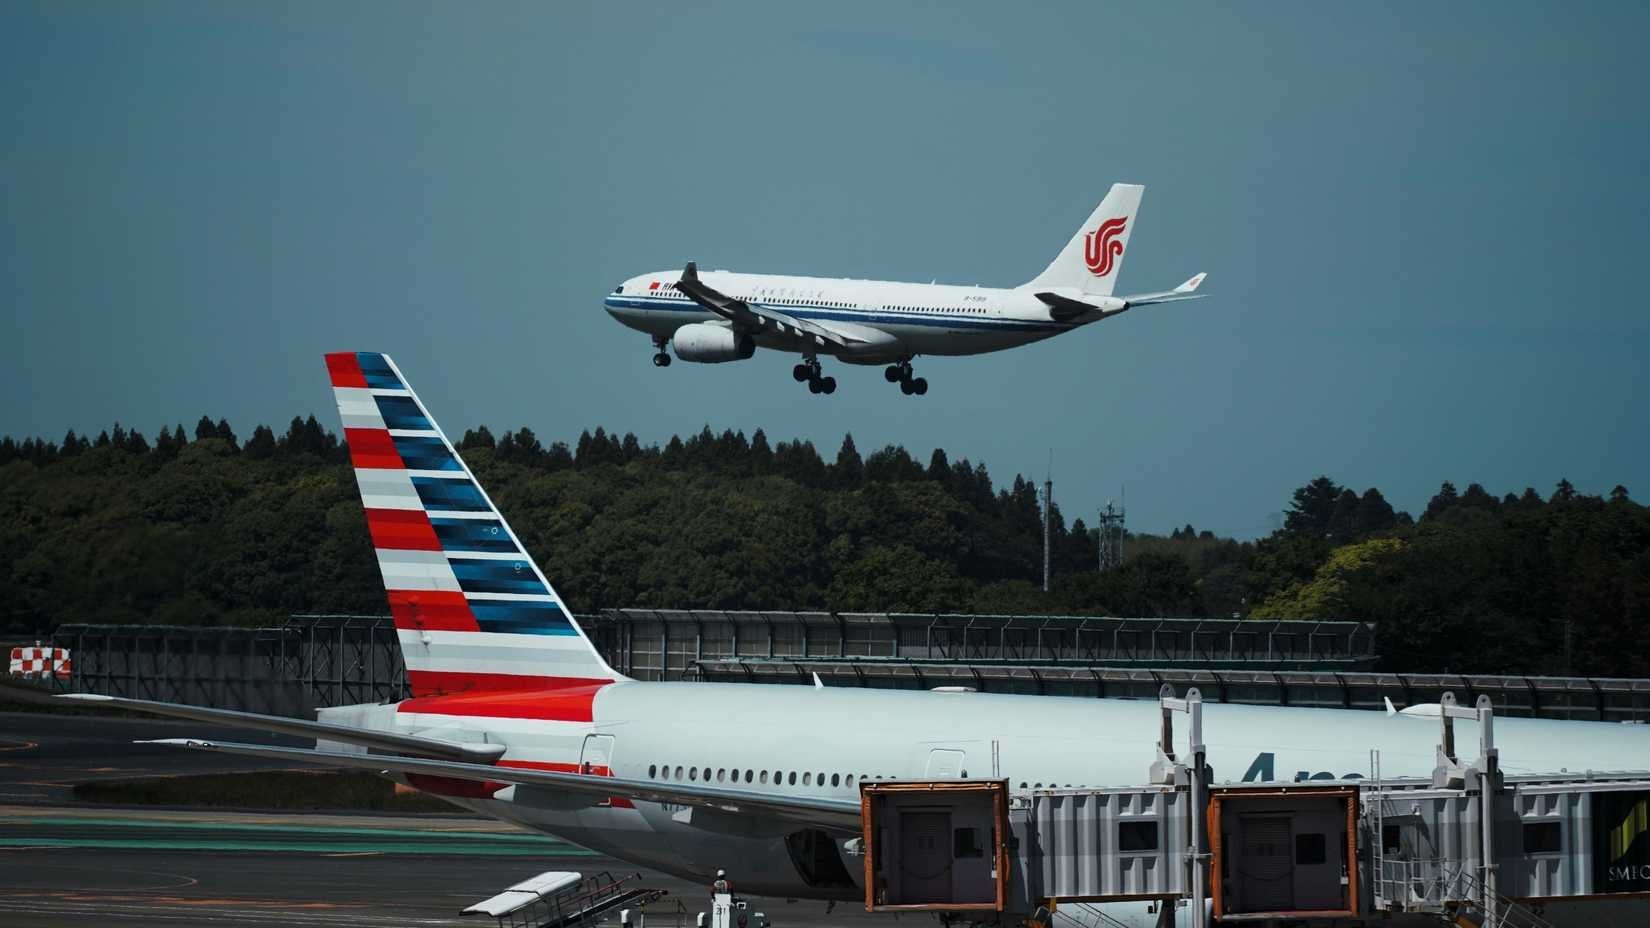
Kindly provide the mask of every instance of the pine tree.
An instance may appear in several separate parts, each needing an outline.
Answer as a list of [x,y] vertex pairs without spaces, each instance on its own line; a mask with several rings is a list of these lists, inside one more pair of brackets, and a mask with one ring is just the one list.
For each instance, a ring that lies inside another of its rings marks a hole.
[[523,464],[536,465],[542,460],[545,451],[539,440],[530,428],[523,426],[515,434],[516,456]]
[[574,466],[573,454],[565,442],[556,441],[546,450],[541,465],[550,470],[570,468]]
[[[592,466],[595,462],[596,447],[593,436],[589,430],[583,430],[580,435],[574,450],[575,466],[582,469]],[[513,439],[511,433],[506,432],[504,439],[511,441],[513,451]],[[501,458],[504,450],[501,443]]]
[[1330,518],[1328,537],[1337,543],[1344,543],[1351,540],[1356,532],[1357,512],[1360,502],[1356,493],[1349,488],[1342,488],[1336,499]]
[[60,445],[60,454],[65,457],[77,455],[86,448],[84,441],[78,437],[75,431],[71,428],[66,433]]
[[217,432],[216,427],[212,421],[208,416],[203,415],[195,427],[194,436],[196,441],[217,437]]
[[[260,424],[255,427],[243,450],[248,457],[255,460],[267,459],[275,455],[278,451],[290,449],[292,432],[291,431],[279,446],[272,430],[268,426]],[[294,426],[298,425],[298,420],[294,418]]]
[[496,440],[486,425],[482,425],[475,429],[466,430],[458,447],[460,451],[478,448],[484,448],[491,449],[496,448]]
[[1354,521],[1354,534],[1359,537],[1389,530],[1396,524],[1396,515],[1392,507],[1376,487],[1368,488],[1360,499]]
[[774,464],[774,454],[763,429],[757,428],[752,436],[750,443],[750,458],[752,465],[752,473],[762,475],[772,472]]
[[1479,484],[1475,482],[1469,485],[1458,503],[1463,507],[1479,509],[1490,512],[1499,512],[1499,502]]
[[859,486],[864,481],[864,464],[850,434],[846,434],[832,469],[832,478],[837,487],[852,488]]
[[150,450],[149,444],[145,437],[140,431],[133,429],[128,433],[127,444],[127,451],[134,454],[147,454]]
[[1427,519],[1435,517],[1452,507],[1460,500],[1458,494],[1451,481],[1444,481],[1441,485],[1439,492],[1431,498],[1422,518]]
[[1568,503],[1574,501],[1578,495],[1573,485],[1566,479],[1561,479],[1555,488],[1550,501],[1554,503]]
[[944,449],[936,448],[933,452],[927,470],[927,476],[931,479],[947,485],[951,483],[953,475],[951,467]]
[[1285,517],[1284,531],[1289,534],[1320,538],[1326,537],[1330,534],[1336,503],[1342,492],[1342,488],[1327,476],[1322,475],[1294,491],[1290,510]]
[[226,443],[231,450],[238,450],[238,440],[236,435],[230,426],[226,419],[220,418],[213,430],[213,436],[226,442]]
[[1624,485],[1618,484],[1611,491],[1609,496],[1610,502],[1630,502],[1630,497],[1628,489]]

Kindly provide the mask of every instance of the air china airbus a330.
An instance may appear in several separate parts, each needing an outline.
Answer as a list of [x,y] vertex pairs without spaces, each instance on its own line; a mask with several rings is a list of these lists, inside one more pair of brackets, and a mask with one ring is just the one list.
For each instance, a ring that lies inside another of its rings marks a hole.
[[[316,738],[315,750],[204,740],[175,740],[182,747],[377,772],[472,809],[635,864],[706,882],[723,867],[751,894],[830,900],[864,899],[863,875],[847,844],[862,833],[859,785],[868,779],[1005,778],[1019,796],[1044,786],[1139,785],[1160,733],[1160,707],[1151,701],[793,686],[633,681],[607,665],[393,362],[385,354],[330,354],[326,359],[411,689],[406,701],[322,709],[319,722],[90,694],[60,696],[194,720]],[[1399,713],[1213,704],[1205,708],[1207,759],[1219,778],[1265,768],[1338,778],[1364,771],[1375,748],[1387,776],[1431,776],[1438,730]],[[1650,755],[1650,728],[1593,722],[1509,718],[1495,723],[1506,772],[1642,769]],[[1189,756],[1183,729],[1175,752]]]
[[824,374],[818,357],[825,354],[852,365],[887,365],[884,377],[908,395],[927,393],[927,380],[914,374],[912,360],[921,355],[957,356],[979,354],[1030,344],[1144,305],[1192,299],[1205,276],[1202,272],[1170,291],[1120,296],[1112,295],[1145,188],[1117,183],[1044,272],[1024,285],[1010,289],[827,278],[745,274],[719,270],[700,274],[692,262],[681,273],[662,271],[630,278],[607,295],[603,305],[622,324],[652,336],[655,366],[670,365],[669,343],[684,362],[714,363],[749,359],[758,347],[801,354],[792,376],[815,393],[834,393],[836,378]]

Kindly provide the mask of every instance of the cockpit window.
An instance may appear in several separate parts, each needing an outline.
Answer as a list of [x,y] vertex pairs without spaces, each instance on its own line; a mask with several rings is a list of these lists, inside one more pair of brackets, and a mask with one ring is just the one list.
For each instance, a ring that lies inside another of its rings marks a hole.
[[623,293],[624,287],[622,284],[614,288],[613,293]]

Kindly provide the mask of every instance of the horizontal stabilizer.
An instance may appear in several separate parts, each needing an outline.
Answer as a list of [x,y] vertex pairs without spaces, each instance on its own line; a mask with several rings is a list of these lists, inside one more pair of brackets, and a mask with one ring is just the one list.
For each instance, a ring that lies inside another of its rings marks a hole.
[[1195,292],[1207,276],[1207,272],[1200,272],[1172,290],[1153,293],[1138,294],[1121,297],[1130,307],[1188,300],[1201,298],[1206,295]]
[[1120,312],[1127,308],[1126,304],[1114,298],[1108,297],[1091,298],[1094,302],[1089,302],[1070,298],[1051,292],[1035,292],[1035,297],[1050,307],[1050,317],[1057,321],[1067,321],[1089,313],[1099,313],[1103,314]]
[[326,722],[310,721],[231,710],[209,708],[97,694],[60,694],[56,698],[213,724],[253,729],[300,737],[309,737],[393,753],[486,763],[491,763],[507,750],[502,744],[457,742],[408,734],[355,728]]
[[142,742],[326,766],[457,779],[496,784],[549,788],[598,800],[616,797],[639,801],[685,805],[765,819],[778,819],[847,835],[861,834],[859,800],[773,795],[737,789],[648,781],[515,767],[404,757],[393,757],[190,739],[162,739]]

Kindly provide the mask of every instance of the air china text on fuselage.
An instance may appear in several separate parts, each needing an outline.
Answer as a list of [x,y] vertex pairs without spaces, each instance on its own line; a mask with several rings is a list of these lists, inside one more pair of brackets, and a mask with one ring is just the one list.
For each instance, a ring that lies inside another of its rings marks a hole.
[[815,394],[833,394],[837,380],[823,372],[821,355],[855,365],[886,365],[885,379],[910,396],[927,393],[927,379],[914,374],[912,360],[922,355],[963,356],[1002,350],[1040,341],[1138,306],[1193,299],[1205,275],[1200,273],[1171,291],[1112,296],[1144,187],[1117,183],[1044,272],[1018,288],[996,288],[713,271],[701,273],[691,261],[682,272],[659,271],[630,278],[607,295],[603,305],[617,321],[651,336],[656,367],[670,366],[669,345],[684,362],[713,363],[749,359],[759,347],[802,355],[792,374]]

